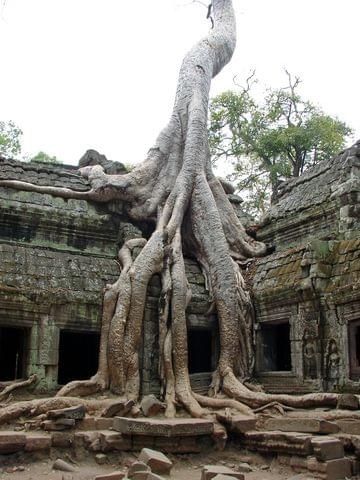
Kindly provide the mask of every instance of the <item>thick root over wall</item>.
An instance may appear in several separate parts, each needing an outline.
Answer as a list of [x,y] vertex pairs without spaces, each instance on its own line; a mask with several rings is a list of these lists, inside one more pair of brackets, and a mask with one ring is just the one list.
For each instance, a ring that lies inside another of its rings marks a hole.
[[[81,173],[89,179],[92,188],[87,192],[78,192],[63,188],[41,187],[18,181],[0,181],[0,185],[56,195],[66,198],[83,198],[90,201],[103,202],[121,200],[127,202],[129,215],[134,219],[151,222],[155,227],[149,239],[139,238],[128,239],[119,252],[120,276],[114,284],[106,286],[104,296],[98,373],[90,380],[72,382],[62,388],[55,399],[31,402],[30,409],[22,402],[4,408],[0,414],[0,423],[21,414],[29,414],[53,408],[58,400],[64,407],[64,398],[91,395],[108,389],[122,397],[138,401],[140,393],[139,351],[148,282],[154,274],[160,274],[162,279],[161,309],[159,315],[159,371],[162,387],[162,395],[167,404],[166,416],[175,416],[175,403],[180,403],[192,416],[200,417],[208,414],[208,409],[231,408],[251,416],[252,410],[274,402],[293,407],[336,406],[337,394],[318,393],[300,396],[271,395],[251,390],[244,385],[244,381],[250,378],[254,362],[254,347],[251,332],[253,307],[242,274],[241,265],[249,258],[265,255],[268,248],[247,235],[229,202],[221,183],[214,175],[211,168],[207,132],[207,120],[210,82],[230,60],[235,47],[236,31],[234,14],[231,0],[212,0],[214,27],[209,34],[190,50],[184,59],[180,71],[174,107],[170,120],[158,137],[146,160],[127,175],[107,175],[100,165],[82,168]],[[201,264],[218,318],[220,337],[220,355],[208,397],[194,394],[191,389],[188,366],[187,332],[185,311],[191,295],[185,273],[183,251],[190,252]]]

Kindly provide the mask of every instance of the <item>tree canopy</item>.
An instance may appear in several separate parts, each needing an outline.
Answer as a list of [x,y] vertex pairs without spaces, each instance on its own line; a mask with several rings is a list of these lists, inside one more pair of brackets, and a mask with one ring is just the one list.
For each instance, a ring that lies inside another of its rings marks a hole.
[[20,139],[23,133],[19,127],[17,127],[13,121],[0,121],[0,154],[5,157],[9,157],[13,158],[20,154],[21,150],[21,146]]
[[54,163],[62,163],[62,161],[58,159],[57,158],[56,156],[52,156],[42,151],[39,151],[35,156],[31,158],[31,161],[37,162]]
[[270,88],[260,103],[253,94],[253,86],[256,81],[253,73],[247,80],[245,86],[238,86],[238,91],[227,91],[215,97],[210,103],[210,146],[214,163],[220,158],[227,158],[232,162],[234,170],[229,178],[237,183],[237,189],[245,195],[244,209],[257,217],[265,210],[271,198],[276,197],[278,187],[282,180],[298,176],[308,168],[334,155],[344,146],[347,136],[351,134],[351,129],[342,121],[324,113],[320,107],[302,97],[299,92],[300,79],[287,73],[288,84],[282,88]]

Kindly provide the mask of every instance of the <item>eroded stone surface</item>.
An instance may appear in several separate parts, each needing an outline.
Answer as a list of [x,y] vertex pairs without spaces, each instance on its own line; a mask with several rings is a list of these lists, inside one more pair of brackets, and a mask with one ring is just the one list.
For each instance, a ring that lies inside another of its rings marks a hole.
[[155,436],[166,436],[164,437],[180,436],[211,435],[214,430],[213,422],[200,419],[171,419],[167,420],[153,419],[136,419],[121,417],[115,417],[114,419],[113,428],[124,435]]

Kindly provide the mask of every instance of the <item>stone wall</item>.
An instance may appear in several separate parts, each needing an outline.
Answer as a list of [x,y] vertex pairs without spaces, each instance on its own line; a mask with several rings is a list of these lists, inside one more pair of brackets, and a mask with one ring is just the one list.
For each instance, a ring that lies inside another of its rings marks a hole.
[[[82,200],[67,200],[49,195],[8,188],[0,188],[0,338],[8,333],[5,329],[14,327],[24,332],[22,361],[25,365],[21,372],[24,377],[36,372],[39,378],[37,387],[40,391],[58,388],[59,352],[62,332],[73,332],[77,334],[99,334],[101,325],[102,292],[105,285],[116,280],[119,273],[119,266],[116,260],[118,251],[125,239],[148,234],[128,221],[122,203],[100,205]],[[66,187],[81,191],[89,189],[89,185],[72,166],[35,163],[28,164],[11,160],[0,159],[0,175],[2,179],[20,180],[36,184]],[[158,373],[158,305],[161,288],[159,278],[155,275],[149,286],[145,317],[141,365],[142,387],[143,392],[158,392],[160,387]],[[186,266],[193,293],[193,297],[188,309],[188,321],[190,329],[213,332],[214,342],[212,355],[216,354],[217,345],[215,335],[217,322],[215,317],[205,315],[210,306],[201,271],[195,261],[187,260]],[[210,372],[202,372],[191,377],[197,391],[205,391],[210,381]],[[93,357],[97,357],[97,351],[84,352],[85,361],[93,362]],[[117,172],[122,164],[116,164]],[[81,343],[86,337],[79,337]]]
[[[330,161],[322,163],[298,178],[283,185],[282,194],[276,204],[272,206],[258,232],[258,238],[276,246],[276,253],[256,261],[253,278],[253,288],[256,307],[257,376],[269,391],[355,390],[359,388],[360,371],[355,370],[360,353],[360,338],[356,340],[357,328],[356,320],[360,320],[360,226],[359,222],[360,178],[360,142]],[[285,324],[289,325],[291,368],[286,371],[263,369],[263,359],[270,347],[271,338],[265,339],[268,332]]]

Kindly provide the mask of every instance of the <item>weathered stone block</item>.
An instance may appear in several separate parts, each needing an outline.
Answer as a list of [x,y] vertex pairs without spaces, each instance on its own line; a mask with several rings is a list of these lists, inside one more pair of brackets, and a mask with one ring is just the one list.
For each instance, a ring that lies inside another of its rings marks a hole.
[[151,471],[157,474],[170,474],[171,469],[173,464],[163,453],[147,448],[143,448],[141,452],[139,457],[139,461],[143,462],[151,468]]
[[77,423],[77,428],[80,428],[78,429],[86,431],[91,430],[95,430],[96,428],[96,419],[97,418],[88,416],[89,417],[86,417],[82,420]]
[[125,401],[121,401],[115,402],[110,405],[109,406],[104,408],[104,409],[101,413],[101,417],[108,418],[114,417],[115,415],[119,416],[123,416],[125,415],[134,407],[135,403],[133,400],[129,400]]
[[332,437],[314,437],[311,441],[314,451],[315,457],[320,461],[324,461],[336,459],[344,457],[344,449],[341,441],[336,438]]
[[77,469],[72,465],[65,461],[61,459],[57,459],[54,463],[52,468],[55,470],[57,470],[67,472],[75,472]]
[[230,431],[236,433],[242,433],[253,430],[255,429],[257,420],[253,418],[243,415],[235,415],[230,417],[220,413],[216,413],[216,417],[219,422],[227,426]]
[[311,442],[312,436],[307,434],[290,432],[271,431],[250,431],[243,434],[242,441],[245,446],[249,449],[263,452],[295,454],[300,455],[308,455],[312,453],[312,447]]
[[77,405],[79,406],[75,406],[61,409],[51,410],[47,412],[47,418],[52,420],[63,419],[68,419],[81,420],[85,418],[85,407],[82,405]]
[[226,476],[234,479],[243,480],[245,478],[243,474],[239,472],[235,472],[235,471],[225,466],[209,465],[207,465],[203,467],[201,474],[201,480],[210,480],[217,477],[219,475]]
[[149,466],[143,462],[141,461],[134,461],[130,466],[128,470],[127,475],[130,479],[132,479],[135,473],[138,472],[143,472],[147,473],[152,471],[151,470]]
[[310,472],[316,473],[316,475],[325,480],[342,480],[346,478],[351,477],[351,463],[349,459],[345,458],[331,460],[324,462],[319,461],[314,457],[310,457],[307,462],[307,467]]
[[358,420],[347,420],[343,419],[345,420],[337,420],[336,422],[341,432],[346,433],[344,434],[360,435],[360,421]]
[[26,438],[25,434],[14,432],[6,431],[2,431],[0,434],[0,454],[7,454],[14,453],[20,451],[24,449],[26,444]]
[[315,433],[327,434],[332,433],[336,433],[340,430],[336,423],[323,420],[319,420],[314,418],[302,418],[282,417],[277,418],[271,418],[267,419],[263,425],[264,430],[276,430],[288,432]]
[[51,437],[51,443],[53,447],[58,448],[68,448],[72,446],[74,442],[74,434],[66,432],[52,432]]
[[52,442],[51,436],[43,434],[33,434],[31,435],[27,435],[26,438],[25,451],[32,452],[32,451],[47,450],[51,448]]
[[137,419],[121,417],[115,417],[113,426],[114,430],[118,431],[124,435],[145,436],[165,436],[163,437],[180,436],[209,435],[213,434],[214,425],[211,421],[199,419],[173,419],[169,420],[153,419]]
[[124,437],[120,434],[116,432],[110,431],[103,431],[99,433],[99,437],[101,449],[102,452],[129,450],[133,449],[132,448],[132,443],[130,437]]
[[141,403],[141,408],[143,412],[146,417],[151,417],[164,412],[166,408],[166,405],[162,402],[161,402],[153,395],[147,395],[142,398]]
[[352,394],[341,394],[338,399],[337,406],[338,409],[344,409],[355,410],[359,409],[359,401],[356,395]]

